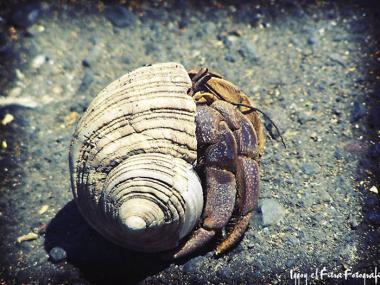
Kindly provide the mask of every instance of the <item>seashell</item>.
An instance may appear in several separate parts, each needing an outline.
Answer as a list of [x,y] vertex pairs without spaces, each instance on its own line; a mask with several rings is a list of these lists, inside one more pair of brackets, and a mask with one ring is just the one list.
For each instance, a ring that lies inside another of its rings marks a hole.
[[192,231],[200,218],[204,203],[201,183],[193,168],[197,158],[197,144],[195,132],[196,103],[187,93],[192,84],[189,77],[182,65],[175,63],[162,63],[140,68],[123,76],[109,85],[96,96],[78,123],[71,143],[69,156],[72,190],[79,210],[88,223],[107,239],[124,247],[139,251],[150,252],[164,251],[177,247],[180,240]]

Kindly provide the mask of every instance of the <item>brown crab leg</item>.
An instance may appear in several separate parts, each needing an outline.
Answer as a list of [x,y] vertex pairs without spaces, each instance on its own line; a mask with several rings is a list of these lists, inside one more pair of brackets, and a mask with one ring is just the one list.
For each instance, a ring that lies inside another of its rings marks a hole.
[[249,225],[249,222],[251,218],[252,214],[252,212],[251,212],[246,215],[242,217],[240,217],[238,221],[234,226],[232,230],[229,234],[229,236],[218,245],[215,251],[216,256],[220,255],[228,250],[236,244],[241,238]]
[[236,192],[236,184],[234,174],[228,171],[211,167],[206,167],[206,176],[207,196],[206,204],[203,215],[203,224],[201,228],[197,229],[189,240],[174,254],[173,258],[179,258],[189,254],[197,249],[201,247],[213,237],[216,231],[222,229],[228,222],[232,214],[234,208]]
[[173,256],[174,260],[175,259],[181,258],[200,248],[204,245],[215,235],[215,231],[209,231],[201,227],[194,231],[194,232],[191,237]]
[[248,227],[249,223],[259,192],[259,173],[258,164],[252,159],[244,156],[238,158],[237,169],[237,188],[238,194],[236,211],[238,216],[238,221],[234,225],[232,230],[224,241],[217,246],[216,255],[218,255],[228,250],[238,242]]

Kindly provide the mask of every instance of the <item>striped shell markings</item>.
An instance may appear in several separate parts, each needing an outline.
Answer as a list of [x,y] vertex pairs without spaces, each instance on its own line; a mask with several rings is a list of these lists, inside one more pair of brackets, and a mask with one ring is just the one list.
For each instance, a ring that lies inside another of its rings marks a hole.
[[195,133],[195,120],[196,106],[191,97],[186,94],[192,82],[183,66],[176,63],[163,63],[139,68],[123,76],[109,85],[96,96],[78,123],[72,139],[69,156],[72,190],[79,209],[84,218],[100,233],[107,239],[124,247],[138,251],[157,252],[175,248],[180,240],[193,229],[200,217],[203,206],[203,196],[200,180],[193,169],[197,156],[197,145]]

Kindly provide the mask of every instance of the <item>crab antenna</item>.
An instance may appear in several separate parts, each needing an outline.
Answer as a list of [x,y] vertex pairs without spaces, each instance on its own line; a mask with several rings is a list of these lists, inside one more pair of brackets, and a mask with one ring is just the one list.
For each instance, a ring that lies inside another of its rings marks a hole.
[[195,82],[205,75],[206,74],[208,73],[208,69],[206,68],[202,68],[192,77],[194,78],[191,78],[193,82]]
[[[256,111],[260,113],[264,116],[265,119],[268,119],[272,126],[273,125],[275,127],[276,131],[281,139],[282,145],[283,143],[284,148],[286,148],[286,145],[279,129],[275,123],[273,121],[266,113],[259,109],[254,107],[239,103],[232,103],[233,105],[238,106],[245,107],[250,109],[251,110],[246,113],[252,113],[250,112]],[[270,131],[266,126],[267,131],[270,132]]]

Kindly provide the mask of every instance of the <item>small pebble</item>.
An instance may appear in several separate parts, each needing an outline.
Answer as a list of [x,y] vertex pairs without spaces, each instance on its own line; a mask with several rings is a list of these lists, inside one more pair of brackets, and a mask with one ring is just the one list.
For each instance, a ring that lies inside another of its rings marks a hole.
[[25,79],[25,75],[18,69],[15,69],[15,71],[17,79],[21,80]]
[[38,212],[38,214],[42,215],[43,214],[49,209],[49,205],[43,205]]
[[65,121],[66,125],[70,126],[70,125],[74,124],[76,120],[77,120],[79,115],[78,114],[77,112],[71,112],[65,117]]
[[31,67],[35,69],[37,69],[41,67],[46,61],[46,56],[41,54],[39,55],[38,55],[32,60]]
[[5,126],[6,125],[10,123],[14,120],[14,116],[13,115],[8,113],[8,114],[5,115],[1,122],[1,124]]
[[22,88],[20,87],[15,87],[11,89],[8,94],[9,97],[17,97],[21,94],[22,90]]
[[270,199],[263,199],[260,204],[260,208],[262,215],[262,222],[264,226],[267,226],[277,224],[285,215],[285,211],[283,207],[276,200]]
[[88,60],[84,59],[83,61],[82,59],[82,66],[85,67],[89,68],[91,66]]
[[[93,77],[91,72],[86,72],[79,87],[79,92],[85,92],[90,86],[93,81]],[[90,71],[89,69],[88,71]]]
[[11,106],[13,105],[28,108],[36,108],[38,105],[38,103],[33,99],[29,97],[24,97],[18,98],[8,97],[2,98],[4,97],[0,97],[0,108],[3,107]]
[[49,252],[49,256],[52,262],[57,263],[65,259],[66,259],[67,255],[66,251],[62,248],[57,246],[58,247],[53,247]]
[[238,51],[243,58],[246,58],[251,60],[256,61],[260,58],[259,57],[255,48],[252,42],[250,41],[241,41],[243,42],[239,42],[239,47]]
[[307,175],[311,175],[315,174],[315,169],[313,165],[307,163],[303,163],[305,164],[302,164],[300,168],[301,168],[301,172]]
[[359,226],[360,222],[358,220],[356,216],[352,215],[350,215],[348,221],[351,228],[351,229],[355,229]]
[[307,41],[307,42],[309,45],[313,45],[316,44],[317,40],[315,36],[310,36]]
[[297,121],[301,124],[305,124],[305,123],[313,120],[315,119],[311,116],[305,113],[301,112],[297,114]]
[[228,53],[225,57],[225,60],[229,62],[233,62],[232,63],[236,61],[234,57],[235,56],[233,56],[229,54]]
[[38,34],[43,32],[45,31],[45,27],[41,25],[35,24],[37,25],[33,25],[27,29],[28,34],[33,36],[34,35],[38,35]]
[[63,90],[61,86],[55,86],[52,88],[52,92],[56,95],[58,95],[62,94]]
[[328,192],[324,190],[320,190],[322,191],[319,191],[318,195],[320,200],[323,202],[331,202],[332,200],[332,198]]
[[25,235],[23,235],[17,238],[17,242],[20,243],[24,242],[25,241],[29,241],[34,240],[38,238],[38,235],[36,233],[32,232],[29,233]]
[[369,191],[374,193],[377,194],[379,193],[377,187],[376,186],[372,186],[369,190]]
[[341,56],[335,53],[331,53],[329,56],[329,59],[333,62],[338,64],[344,67],[345,65],[345,63]]

